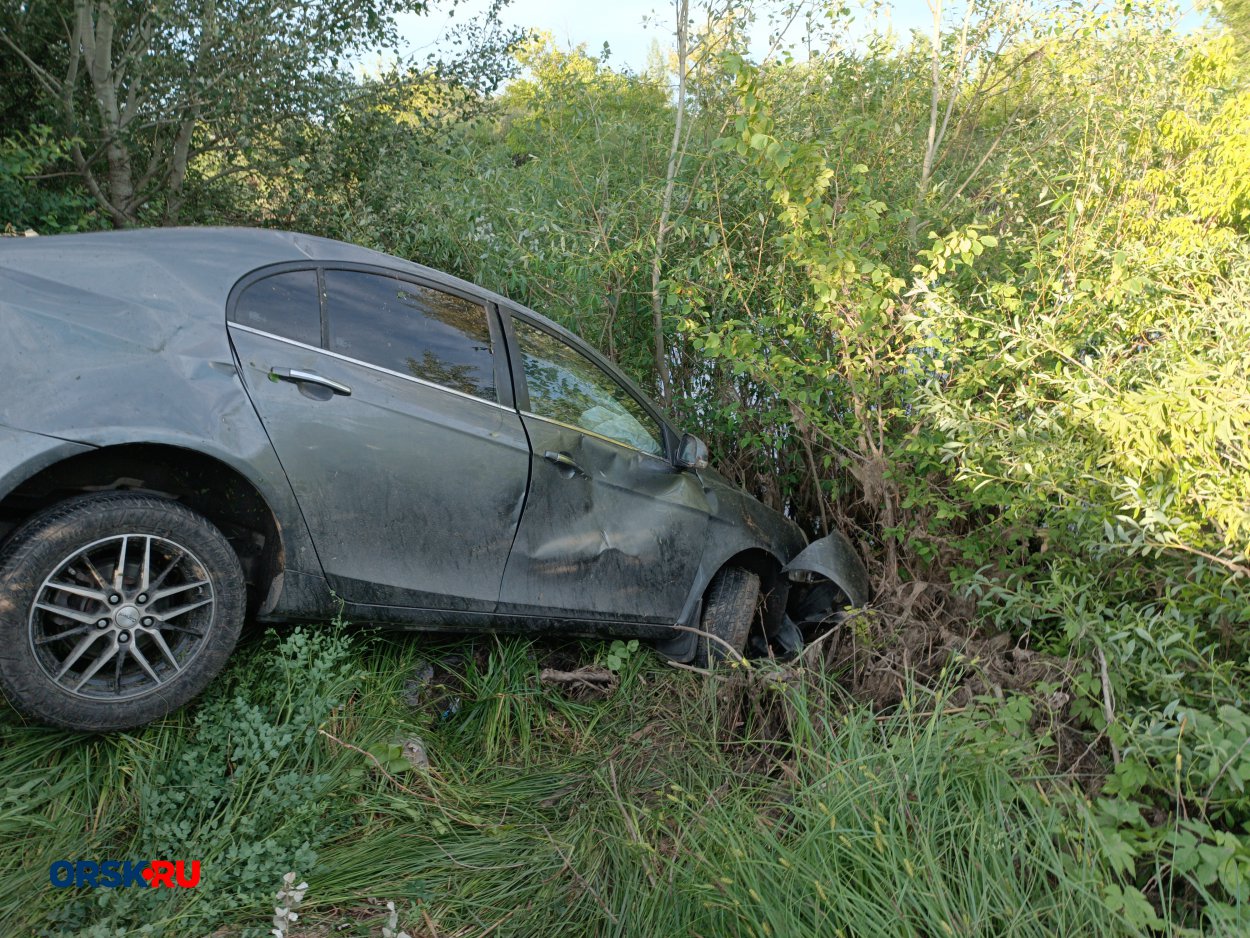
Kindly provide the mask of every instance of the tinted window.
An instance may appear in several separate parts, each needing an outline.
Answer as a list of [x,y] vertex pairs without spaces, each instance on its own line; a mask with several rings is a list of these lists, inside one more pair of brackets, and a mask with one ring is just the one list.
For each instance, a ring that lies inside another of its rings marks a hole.
[[298,270],[267,277],[248,286],[240,296],[235,308],[234,317],[237,322],[269,333],[317,347],[321,346],[321,315],[315,270]]
[[497,400],[491,339],[484,307],[444,292],[386,276],[352,271],[326,270],[325,279],[331,350],[349,357],[493,401]]
[[532,413],[587,430],[653,455],[663,455],[662,435],[658,424],[636,399],[589,359],[557,337],[514,318],[515,333],[521,350]]

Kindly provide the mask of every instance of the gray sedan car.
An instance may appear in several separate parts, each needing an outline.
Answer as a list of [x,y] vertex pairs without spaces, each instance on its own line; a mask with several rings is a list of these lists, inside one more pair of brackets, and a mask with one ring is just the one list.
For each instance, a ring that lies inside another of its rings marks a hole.
[[0,687],[14,707],[35,721],[97,732],[137,726],[187,702],[206,686],[230,655],[246,617],[261,621],[345,619],[437,630],[495,629],[643,637],[673,659],[709,663],[728,650],[797,651],[801,623],[868,600],[865,570],[847,541],[836,534],[809,545],[799,527],[709,470],[705,445],[676,428],[618,368],[568,331],[500,295],[418,265],[344,243],[279,231],[205,228],[148,230],[0,240]]

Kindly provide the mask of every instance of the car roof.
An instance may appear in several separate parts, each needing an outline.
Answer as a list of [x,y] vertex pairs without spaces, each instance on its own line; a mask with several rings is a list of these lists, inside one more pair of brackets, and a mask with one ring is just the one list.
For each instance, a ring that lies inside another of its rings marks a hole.
[[[130,229],[21,238],[0,238],[0,269],[6,268],[99,292],[140,292],[148,299],[179,284],[181,294],[225,299],[238,280],[271,265],[299,261],[312,263],[341,262],[375,265],[417,276],[430,282],[478,295],[483,299],[525,312],[579,342],[585,341],[552,321],[504,296],[457,277],[396,256],[343,241],[279,229],[204,226]],[[115,272],[116,283],[109,283],[108,271]]]
[[508,302],[505,298],[453,276],[379,251],[332,239],[276,229],[207,226],[133,229],[28,238],[0,239],[0,267],[12,267],[34,273],[60,271],[56,279],[72,279],[72,270],[85,262],[98,273],[110,258],[116,261],[119,277],[132,285],[135,263],[162,268],[168,278],[201,288],[194,292],[208,294],[229,290],[241,277],[268,265],[301,260],[374,264],[394,268],[460,289],[469,290],[497,302]]
[[19,238],[0,238],[0,273],[43,283],[45,296],[68,295],[54,283],[72,288],[72,292],[107,296],[156,311],[169,329],[180,315],[182,322],[222,315],[232,288],[244,277],[270,266],[302,260],[311,264],[342,263],[372,265],[419,277],[428,282],[471,294],[534,319],[605,364],[637,394],[654,406],[648,395],[620,369],[579,336],[542,315],[506,297],[455,276],[398,257],[342,241],[278,229],[204,226],[132,229]]

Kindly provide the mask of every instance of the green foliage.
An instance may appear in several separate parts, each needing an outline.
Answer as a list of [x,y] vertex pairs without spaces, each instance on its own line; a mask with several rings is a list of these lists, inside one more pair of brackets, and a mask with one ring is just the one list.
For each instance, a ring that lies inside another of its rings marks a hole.
[[[681,856],[693,858],[698,885],[718,934],[780,935],[831,934],[866,935],[1132,934],[1131,919],[1104,899],[1099,839],[1088,818],[1070,803],[1063,807],[1035,786],[1037,767],[1021,738],[983,731],[978,722],[939,716],[899,715],[881,724],[853,713],[837,725],[812,727],[812,748],[799,764],[803,781],[776,816],[745,809],[747,799],[762,797],[767,803],[777,796],[764,790],[726,798],[702,787],[691,791],[676,789],[665,812],[680,832]],[[1051,893],[1044,883],[1060,882],[1065,885],[1062,896]],[[685,858],[674,863],[683,870],[692,864]]]
[[1244,68],[1247,63],[1247,57],[1250,53],[1250,4],[1245,0],[1222,0],[1219,4],[1215,5],[1218,15],[1227,25],[1229,34],[1237,46],[1241,63]]
[[[206,4],[166,0],[136,4],[76,0],[64,15],[51,4],[22,4],[3,13],[4,29],[0,34],[0,66],[25,67],[24,79],[37,93],[24,105],[66,137],[80,183],[113,226],[179,222],[187,199],[222,185],[232,176],[255,168],[262,174],[278,173],[284,157],[283,138],[295,126],[315,125],[333,114],[344,99],[352,60],[361,53],[397,47],[397,16],[426,12],[425,0],[215,0]],[[457,36],[470,49],[458,58],[431,66],[444,83],[471,94],[492,90],[504,74],[507,49],[516,37],[498,28],[497,5]]]
[[[384,114],[355,111],[319,141],[327,150],[314,153],[305,183],[315,186],[313,201],[302,186],[291,193],[292,209],[280,202],[272,208],[277,217],[296,210],[296,226],[326,232],[444,269],[543,308],[646,378],[649,365],[646,260],[651,221],[644,207],[659,204],[663,155],[655,149],[668,116],[663,89],[653,82],[620,76],[580,50],[565,54],[541,34],[520,46],[516,58],[527,74],[510,84],[485,116],[433,135],[418,127],[388,127]],[[324,175],[338,170],[351,174],[348,178]]]
[[[88,739],[62,734],[47,747],[48,733],[6,724],[4,754],[11,762],[4,804],[23,806],[24,814],[6,816],[4,842],[31,848],[7,856],[0,871],[0,920],[26,923],[5,931],[29,933],[135,934],[180,934],[210,930],[216,922],[265,905],[288,870],[312,868],[321,845],[342,832],[342,823],[326,813],[327,801],[344,779],[361,771],[355,753],[329,750],[317,730],[354,691],[357,679],[350,645],[340,629],[296,630],[280,639],[272,635],[216,685],[194,715],[180,715],[139,735]],[[47,885],[47,865],[55,859],[200,859],[204,883],[195,890],[108,889],[59,892],[50,903],[31,902]],[[32,798],[39,776],[64,771],[75,777],[74,788]]]
[[[812,673],[769,692],[795,743],[777,739],[761,709],[745,727],[724,713],[718,689],[649,655],[632,654],[617,693],[605,700],[574,702],[537,682],[537,660],[553,650],[514,639],[472,644],[361,637],[348,643],[338,631],[299,630],[242,647],[224,680],[196,710],[129,736],[86,738],[20,726],[12,715],[0,717],[0,835],[10,848],[0,860],[0,920],[6,934],[109,935],[266,934],[279,887],[304,882],[299,928],[376,936],[391,901],[407,931],[644,936],[685,934],[912,934],[1127,935],[1136,932],[1103,895],[1113,878],[1089,812],[1050,771],[1034,740],[999,733],[983,712],[935,716],[906,711],[886,719],[857,708],[845,713],[829,708],[837,690],[829,677]],[[203,882],[194,890],[50,890],[46,878],[51,858],[201,857]],[[386,752],[395,736],[418,734],[427,744],[431,771],[383,774],[362,752]],[[442,690],[465,700],[457,714],[430,684],[414,710],[404,703],[406,679],[433,660]],[[609,646],[555,648],[559,657],[592,664]],[[508,713],[493,704],[500,696],[526,703]]]
[[[1243,445],[1250,422],[1250,342],[1244,312],[1250,275],[1240,191],[1228,175],[1250,165],[1246,135],[1224,136],[1242,103],[1218,90],[1227,69],[1227,45],[1194,43],[1172,62],[1171,82],[1137,88],[1127,126],[1101,128],[1129,144],[1095,153],[1056,190],[1049,184],[1036,195],[1041,217],[1004,218],[998,225],[998,250],[962,281],[927,280],[920,285],[916,341],[938,366],[923,386],[923,410],[946,437],[941,450],[957,495],[990,519],[983,533],[960,541],[968,566],[956,575],[978,598],[987,619],[1065,655],[1105,655],[1117,714],[1085,714],[1121,754],[1099,815],[1126,883],[1116,899],[1141,924],[1154,926],[1160,909],[1187,923],[1218,929],[1244,928],[1240,910],[1245,893],[1234,859],[1247,847],[1248,805],[1231,798],[1220,811],[1208,810],[1226,781],[1217,768],[1180,774],[1188,760],[1231,759],[1223,774],[1241,772],[1246,649],[1250,468]],[[1196,862],[1200,849],[1225,851],[1229,870],[1222,881]]]
[[21,232],[31,228],[41,235],[85,230],[101,226],[90,200],[75,189],[41,184],[36,181],[40,175],[56,172],[68,160],[68,145],[54,137],[51,128],[37,124],[26,133],[0,139],[0,231],[9,228]]
[[[1172,705],[1135,728],[1123,760],[1116,766],[1095,806],[1095,816],[1106,837],[1108,860],[1132,882],[1143,865],[1163,892],[1176,904],[1191,906],[1190,913],[1213,930],[1226,933],[1244,932],[1249,925],[1244,899],[1250,890],[1250,847],[1245,836],[1245,818],[1250,815],[1250,766],[1242,757],[1250,743],[1250,717],[1234,706],[1222,706],[1213,714]],[[1170,817],[1167,823],[1158,824],[1158,816]]]
[[392,775],[401,775],[412,770],[413,766],[405,756],[402,743],[378,743],[368,750],[368,755],[376,760],[375,764],[382,770]]
[[615,639],[609,646],[604,663],[606,668],[615,673],[620,673],[632,656],[636,654],[639,648],[639,643],[636,639],[632,639],[627,642]]

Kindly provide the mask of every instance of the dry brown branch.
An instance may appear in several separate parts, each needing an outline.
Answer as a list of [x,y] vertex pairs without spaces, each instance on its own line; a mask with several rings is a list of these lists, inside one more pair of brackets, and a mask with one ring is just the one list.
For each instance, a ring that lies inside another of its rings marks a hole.
[[750,662],[736,649],[722,638],[700,629],[691,626],[679,625],[675,625],[674,628],[683,631],[690,632],[709,639],[724,647],[737,662],[748,668],[751,668]]
[[[1102,691],[1104,714],[1106,724],[1108,728],[1115,722],[1115,716],[1113,698],[1106,658],[1102,648],[1097,648],[1097,654]],[[1118,765],[1121,760],[1119,751],[1114,739],[1109,737],[1114,764]]]
[[549,668],[542,669],[539,676],[540,683],[545,684],[565,685],[603,695],[610,694],[619,683],[619,676],[603,667],[586,666],[573,671],[567,671]]

